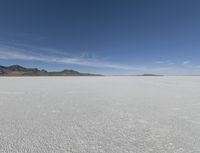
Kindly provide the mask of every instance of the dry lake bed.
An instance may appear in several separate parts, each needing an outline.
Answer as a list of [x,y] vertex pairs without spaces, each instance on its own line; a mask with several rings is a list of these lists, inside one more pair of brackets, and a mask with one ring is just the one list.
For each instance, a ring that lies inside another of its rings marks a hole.
[[0,77],[0,152],[3,153],[200,153],[200,77]]

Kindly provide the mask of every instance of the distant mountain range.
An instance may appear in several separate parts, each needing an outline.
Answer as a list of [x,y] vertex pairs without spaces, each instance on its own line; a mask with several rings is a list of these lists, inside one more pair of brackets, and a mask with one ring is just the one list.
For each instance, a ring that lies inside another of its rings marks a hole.
[[163,76],[163,75],[151,74],[145,74],[141,75],[136,75],[139,76]]
[[40,70],[36,68],[26,68],[19,65],[14,65],[10,66],[0,66],[0,76],[102,76],[98,74],[82,73],[77,71],[71,70],[65,70],[57,72],[49,72],[45,70]]

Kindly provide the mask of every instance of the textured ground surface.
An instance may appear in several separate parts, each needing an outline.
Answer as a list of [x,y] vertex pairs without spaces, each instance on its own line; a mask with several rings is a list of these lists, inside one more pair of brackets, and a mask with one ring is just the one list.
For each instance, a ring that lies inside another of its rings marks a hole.
[[8,78],[0,78],[0,153],[87,153],[188,153],[200,153],[200,77],[34,77],[20,78],[10,77]]

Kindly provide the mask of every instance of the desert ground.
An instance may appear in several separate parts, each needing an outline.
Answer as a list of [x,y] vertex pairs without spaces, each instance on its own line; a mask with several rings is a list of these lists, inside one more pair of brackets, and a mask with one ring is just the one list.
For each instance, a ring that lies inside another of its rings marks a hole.
[[0,152],[3,153],[200,153],[200,77],[141,77],[136,77],[0,77]]

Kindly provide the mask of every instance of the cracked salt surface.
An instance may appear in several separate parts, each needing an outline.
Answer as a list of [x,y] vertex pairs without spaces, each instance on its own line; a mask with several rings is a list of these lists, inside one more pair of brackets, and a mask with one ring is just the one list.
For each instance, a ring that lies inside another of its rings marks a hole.
[[0,153],[87,153],[199,153],[200,151],[200,90],[200,77],[24,77],[17,77],[7,78],[0,78]]

